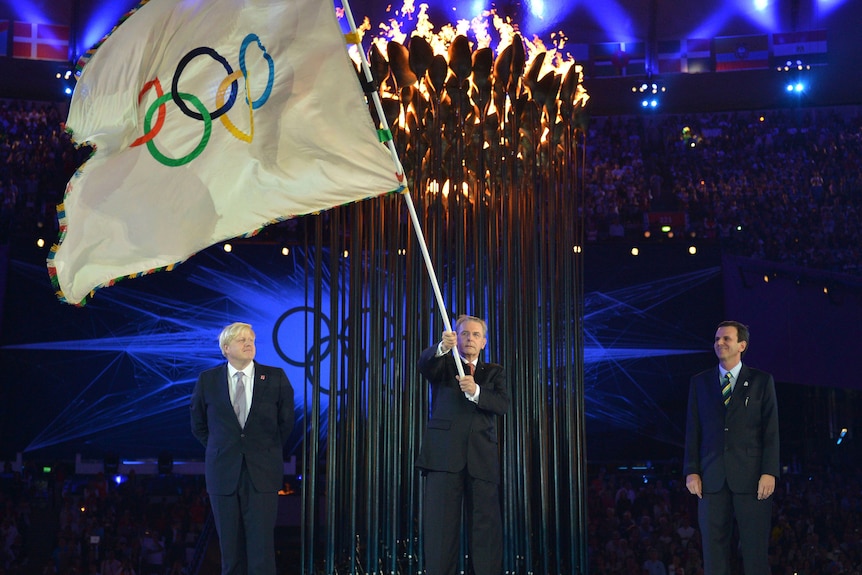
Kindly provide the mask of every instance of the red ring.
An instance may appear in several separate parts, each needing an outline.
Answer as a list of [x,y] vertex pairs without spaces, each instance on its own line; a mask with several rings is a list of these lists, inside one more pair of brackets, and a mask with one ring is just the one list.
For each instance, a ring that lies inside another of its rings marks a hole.
[[[160,104],[158,111],[157,120],[155,124],[149,132],[136,139],[129,147],[135,147],[146,143],[153,139],[160,131],[164,124],[166,116],[166,109],[165,104]],[[164,95],[159,79],[155,78],[154,80],[146,82],[139,94],[138,104],[140,104],[145,94],[150,88],[154,87],[158,98]]]

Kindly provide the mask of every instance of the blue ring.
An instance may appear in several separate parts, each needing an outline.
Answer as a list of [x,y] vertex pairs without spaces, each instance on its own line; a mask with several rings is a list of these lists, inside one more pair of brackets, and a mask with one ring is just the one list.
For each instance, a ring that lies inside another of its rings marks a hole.
[[263,53],[263,57],[268,62],[269,73],[267,85],[262,95],[252,103],[252,109],[254,110],[266,103],[271,93],[274,82],[274,63],[272,58],[268,53],[259,38],[256,34],[248,34],[243,40],[239,54],[239,63],[240,69],[244,77],[248,77],[245,59],[246,50],[251,42],[256,42]]

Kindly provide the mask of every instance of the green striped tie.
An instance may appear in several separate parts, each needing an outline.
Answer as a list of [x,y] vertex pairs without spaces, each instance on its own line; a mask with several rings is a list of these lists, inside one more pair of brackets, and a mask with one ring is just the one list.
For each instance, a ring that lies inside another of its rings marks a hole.
[[722,395],[725,406],[729,405],[732,390],[731,385],[731,373],[727,372],[723,378],[722,387]]

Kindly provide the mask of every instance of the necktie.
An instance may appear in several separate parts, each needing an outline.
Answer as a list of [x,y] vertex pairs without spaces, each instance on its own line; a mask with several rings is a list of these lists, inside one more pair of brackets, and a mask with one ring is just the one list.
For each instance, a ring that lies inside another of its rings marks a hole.
[[727,372],[724,377],[722,381],[722,395],[725,406],[729,404],[732,389],[731,386],[731,376],[730,372]]
[[473,363],[469,362],[467,364],[469,372],[470,375],[474,375],[475,371],[475,367]]
[[244,427],[247,415],[247,411],[246,392],[244,382],[244,373],[239,370],[236,374],[237,386],[234,401],[234,411],[241,426]]

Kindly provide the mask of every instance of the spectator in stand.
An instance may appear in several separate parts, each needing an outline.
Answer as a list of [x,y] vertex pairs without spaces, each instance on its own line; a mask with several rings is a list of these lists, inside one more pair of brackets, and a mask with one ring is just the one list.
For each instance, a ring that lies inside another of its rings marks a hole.
[[659,559],[657,549],[652,547],[648,549],[648,558],[643,564],[644,575],[667,575],[665,564]]

